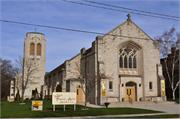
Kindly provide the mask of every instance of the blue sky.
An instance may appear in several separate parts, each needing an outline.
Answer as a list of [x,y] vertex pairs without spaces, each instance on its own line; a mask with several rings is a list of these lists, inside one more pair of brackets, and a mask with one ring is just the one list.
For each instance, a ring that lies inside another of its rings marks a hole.
[[[0,19],[5,20],[21,22],[43,25],[58,27],[62,27],[66,28],[75,29],[98,32],[106,33],[122,23],[127,19],[127,13],[92,7],[88,6],[84,6],[66,2],[59,0],[50,1],[42,0],[25,0],[10,0],[12,1],[4,0],[0,0]],[[68,31],[54,29],[34,26],[30,26],[12,23],[0,22],[0,56],[4,59],[10,59],[14,64],[14,59],[18,59],[19,55],[23,56],[23,51],[24,39],[27,32],[34,32],[36,27],[36,31],[44,34],[47,41],[46,58],[46,71],[48,72],[52,70],[61,64],[66,60],[71,58],[80,52],[81,48],[85,47],[87,49],[91,47],[91,43],[96,39],[97,34],[91,34]],[[152,12],[176,16],[180,17],[179,10],[180,1],[137,1],[133,0],[129,1],[109,1],[97,1],[99,2],[113,5],[135,9]],[[144,16],[135,14],[131,14],[132,21],[136,24],[143,30],[152,38],[162,34],[164,30],[169,30],[173,25],[179,32],[179,21],[168,20],[164,19],[157,18]],[[90,4],[79,0],[78,2]]]

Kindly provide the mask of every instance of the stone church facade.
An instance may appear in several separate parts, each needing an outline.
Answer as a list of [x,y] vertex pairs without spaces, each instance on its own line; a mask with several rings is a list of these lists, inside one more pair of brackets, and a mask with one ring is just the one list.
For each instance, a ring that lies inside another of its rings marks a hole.
[[[45,95],[51,95],[55,90],[56,85],[60,82],[62,85],[63,92],[74,92],[79,93],[81,86],[77,79],[80,75],[86,78],[90,75],[99,75],[100,71],[104,71],[105,75],[112,77],[111,79],[102,79],[100,84],[94,86],[89,96],[87,101],[91,103],[101,105],[105,102],[138,101],[166,101],[165,90],[165,83],[164,78],[162,74],[162,64],[161,66],[160,61],[159,42],[155,41],[150,37],[142,30],[130,19],[130,15],[128,15],[128,19],[123,23],[112,30],[106,34],[102,36],[97,36],[94,42],[92,42],[92,47],[88,49],[82,48],[80,53],[75,56],[69,60],[67,60],[61,65],[55,69],[45,76],[45,81],[47,85],[45,90],[47,90]],[[82,72],[79,74],[76,68],[78,63]],[[84,101],[85,97],[82,92],[80,101]]]
[[[128,15],[128,19],[124,22],[106,34],[102,36],[97,36],[95,40],[92,42],[92,46],[88,49],[82,48],[79,54],[66,61],[50,72],[44,76],[44,85],[42,80],[41,92],[43,97],[44,98],[53,94],[51,93],[55,91],[57,84],[61,83],[62,87],[62,92],[77,92],[77,102],[85,102],[85,97],[81,85],[78,79],[81,76],[88,79],[87,77],[94,75],[99,75],[102,71],[107,76],[112,77],[109,79],[101,79],[100,83],[94,86],[89,96],[88,97],[87,101],[93,104],[101,105],[105,102],[112,102],[135,101],[166,101],[165,88],[165,83],[164,78],[162,74],[162,65],[160,64],[160,60],[159,43],[151,38],[130,19],[130,15]],[[44,67],[45,60],[42,62]],[[42,75],[45,71],[43,68]]]

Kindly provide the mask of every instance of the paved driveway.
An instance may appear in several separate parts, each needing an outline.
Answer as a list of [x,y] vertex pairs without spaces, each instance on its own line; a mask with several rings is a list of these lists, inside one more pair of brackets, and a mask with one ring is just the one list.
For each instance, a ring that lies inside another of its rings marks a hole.
[[133,108],[138,108],[147,109],[161,111],[165,112],[169,114],[180,114],[180,104],[176,104],[172,105],[160,105],[146,106],[133,106]]

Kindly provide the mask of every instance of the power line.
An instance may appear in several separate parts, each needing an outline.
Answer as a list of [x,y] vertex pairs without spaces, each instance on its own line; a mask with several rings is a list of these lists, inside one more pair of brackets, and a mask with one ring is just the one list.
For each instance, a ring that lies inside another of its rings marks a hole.
[[130,10],[140,12],[151,14],[159,15],[163,16],[176,18],[180,18],[180,17],[168,15],[157,13],[150,12],[146,11],[133,9],[129,8],[123,7],[112,5],[102,3],[90,1],[86,0],[82,0],[82,1],[91,3],[98,4],[102,5],[107,6],[118,8]]
[[[151,40],[153,39],[143,38],[133,37],[118,35],[116,35],[103,33],[90,31],[80,30],[67,28],[57,27],[43,25],[33,24],[20,22],[12,21],[4,20],[0,20],[2,22],[6,22],[19,24],[33,26],[46,27],[46,28],[59,29],[64,30],[77,32],[88,33],[93,34],[106,35],[118,37],[130,38],[139,39]],[[170,42],[174,42],[172,41],[167,41]]]
[[139,13],[132,12],[121,10],[110,8],[97,6],[88,4],[81,3],[72,1],[62,0],[60,1],[62,1],[71,3],[83,5],[88,6],[99,8],[111,10],[116,11],[129,13],[141,15],[148,16],[152,17],[165,19],[177,21],[180,21],[180,20],[176,19],[169,18],[157,16],[150,15]]

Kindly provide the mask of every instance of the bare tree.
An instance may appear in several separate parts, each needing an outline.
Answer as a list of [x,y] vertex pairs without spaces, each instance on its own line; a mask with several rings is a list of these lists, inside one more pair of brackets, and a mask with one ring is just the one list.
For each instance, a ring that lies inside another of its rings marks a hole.
[[10,89],[9,87],[10,81],[15,75],[16,68],[14,67],[10,60],[0,58],[0,65],[1,73],[0,71],[1,83],[1,97],[4,97],[5,95],[5,93],[8,93],[9,94]]
[[[163,66],[163,70],[165,71],[165,74],[163,74],[168,76],[165,76],[165,79],[169,81],[171,89],[172,89],[173,101],[175,98],[175,92],[180,83],[180,82],[177,77],[179,76],[179,53],[178,49],[180,49],[179,46],[180,38],[180,34],[178,33],[174,32],[176,31],[174,27],[173,27],[168,31],[164,31],[164,33],[160,36],[155,37],[154,39],[157,41],[159,41],[160,50],[160,54],[162,59],[160,60],[163,62],[161,62]],[[176,69],[178,69],[178,72],[176,72]],[[175,34],[176,33],[176,37],[175,37],[174,33]]]
[[21,74],[18,74],[20,75],[16,77],[16,81],[18,84],[17,88],[20,88],[22,86],[21,90],[22,92],[22,96],[21,99],[23,104],[24,95],[26,88],[27,90],[28,85],[35,84],[39,82],[35,82],[34,77],[33,77],[36,73],[38,70],[38,65],[37,65],[35,60],[33,59],[28,59],[22,58],[20,55],[19,59],[14,60],[16,61],[16,65],[18,70],[17,71],[18,73],[21,72]]
[[84,93],[85,97],[85,111],[86,109],[87,103],[87,99],[90,94],[95,87],[101,83],[101,79],[108,79],[106,80],[112,79],[112,76],[105,75],[104,71],[102,70],[98,70],[100,71],[96,74],[95,72],[89,72],[88,75],[86,74],[83,75],[82,69],[80,64],[77,62],[76,61],[74,65],[76,66],[72,69],[74,69],[74,72],[70,72],[73,73],[76,78],[77,78],[81,85],[83,93]]

